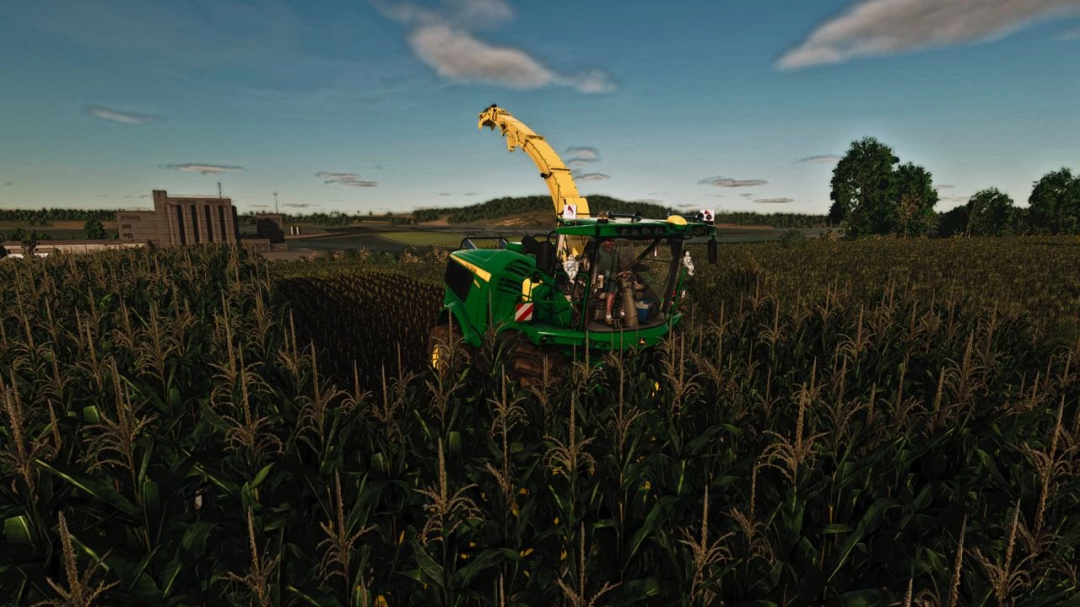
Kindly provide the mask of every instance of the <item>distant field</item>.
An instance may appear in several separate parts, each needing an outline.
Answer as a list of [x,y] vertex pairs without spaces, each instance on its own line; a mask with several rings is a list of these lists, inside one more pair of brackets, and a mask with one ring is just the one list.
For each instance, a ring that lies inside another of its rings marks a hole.
[[382,232],[378,233],[378,237],[408,245],[417,246],[457,247],[463,239],[464,235],[442,232],[412,231],[399,231],[397,232]]

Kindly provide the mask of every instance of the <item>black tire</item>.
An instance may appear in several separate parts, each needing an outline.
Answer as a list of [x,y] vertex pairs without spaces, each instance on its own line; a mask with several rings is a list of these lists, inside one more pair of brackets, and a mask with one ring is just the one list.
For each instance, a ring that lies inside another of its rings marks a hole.
[[515,331],[504,332],[505,345],[504,352],[505,358],[505,372],[509,378],[525,388],[542,385],[544,380],[545,362],[547,365],[548,379],[557,387],[561,385],[567,364],[567,357],[559,351],[534,344],[522,333]]

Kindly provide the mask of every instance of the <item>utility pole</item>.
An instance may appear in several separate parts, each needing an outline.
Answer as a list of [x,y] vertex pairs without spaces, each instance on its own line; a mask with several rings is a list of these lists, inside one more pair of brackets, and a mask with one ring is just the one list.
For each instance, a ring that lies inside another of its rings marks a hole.
[[219,180],[217,183],[218,188],[219,200],[222,199],[222,192],[221,183]]
[[278,193],[274,191],[273,196],[274,194],[275,204],[275,214],[279,213],[278,212]]

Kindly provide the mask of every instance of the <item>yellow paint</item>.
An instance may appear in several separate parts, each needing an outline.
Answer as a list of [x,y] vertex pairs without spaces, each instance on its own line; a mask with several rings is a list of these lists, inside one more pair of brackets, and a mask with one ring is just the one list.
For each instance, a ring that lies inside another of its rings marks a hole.
[[665,220],[669,223],[676,225],[686,225],[687,223],[686,219],[680,216],[675,215],[671,215]]
[[504,109],[493,106],[479,114],[478,129],[487,126],[493,130],[498,127],[502,135],[506,138],[508,151],[512,152],[519,148],[528,154],[538,168],[548,187],[557,217],[561,217],[565,204],[575,204],[577,217],[584,218],[590,216],[587,199],[580,196],[570,170],[544,138],[534,132]]
[[466,261],[455,255],[451,255],[451,258],[468,269],[476,275],[477,277],[486,282],[490,282],[491,274],[487,271],[467,261]]
[[531,299],[531,295],[533,286],[533,282],[530,278],[526,278],[522,283],[522,291],[523,297],[527,300]]

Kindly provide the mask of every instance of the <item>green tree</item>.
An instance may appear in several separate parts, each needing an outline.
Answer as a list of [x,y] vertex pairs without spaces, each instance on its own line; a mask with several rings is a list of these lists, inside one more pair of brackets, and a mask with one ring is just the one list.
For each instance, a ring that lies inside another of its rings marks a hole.
[[108,236],[102,222],[97,219],[90,219],[84,223],[84,231],[87,239],[94,240],[106,240]]
[[1068,168],[1063,168],[1058,171],[1051,172],[1045,175],[1035,184],[1029,200],[1029,222],[1036,231],[1042,232],[1075,234],[1080,233],[1080,176],[1074,176]]
[[33,231],[28,232],[24,232],[20,241],[23,250],[24,256],[29,257],[33,256],[39,242],[38,234]]
[[968,207],[965,205],[960,205],[945,212],[939,213],[937,217],[937,226],[936,235],[942,237],[961,236],[965,234],[968,223]]
[[934,208],[939,199],[933,185],[931,173],[924,168],[909,162],[898,168],[894,174],[895,184],[896,207],[894,211],[894,221],[893,232],[906,236],[927,234],[936,219]]
[[969,200],[966,206],[967,222],[965,233],[969,236],[1002,236],[1012,231],[1015,226],[1015,209],[1013,201],[1008,195],[995,188],[988,188],[977,193]]
[[895,166],[899,161],[891,148],[872,137],[867,137],[854,142],[834,170],[831,184],[833,207],[830,211],[830,217],[840,218],[848,236],[857,237],[872,234],[884,234],[893,232],[897,202],[895,194]]

